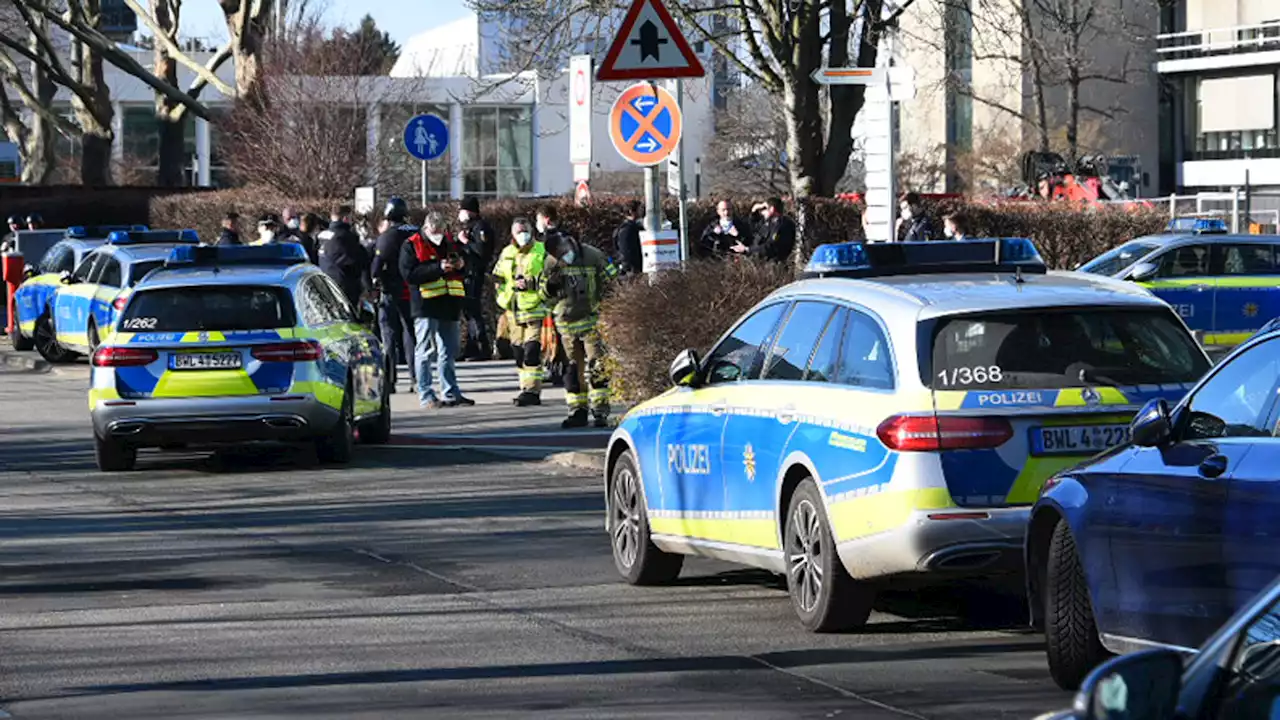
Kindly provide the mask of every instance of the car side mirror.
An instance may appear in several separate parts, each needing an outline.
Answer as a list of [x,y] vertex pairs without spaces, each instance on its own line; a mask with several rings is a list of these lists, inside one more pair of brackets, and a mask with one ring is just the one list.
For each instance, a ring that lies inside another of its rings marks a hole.
[[1150,262],[1140,262],[1129,273],[1127,279],[1136,282],[1143,282],[1154,278],[1158,270],[1158,265]]
[[59,276],[59,283],[66,285],[74,284],[76,281],[72,273],[68,271],[63,271]]
[[24,279],[29,279],[36,276],[38,273],[36,268],[32,266],[28,265],[24,269]]
[[1167,444],[1172,437],[1172,421],[1167,401],[1162,398],[1149,401],[1133,419],[1130,425],[1130,434],[1132,442],[1136,445],[1142,447],[1157,447]]
[[1163,648],[1143,651],[1115,658],[1097,668],[1085,679],[1075,700],[1075,715],[1086,720],[1107,720],[1118,717],[1134,720],[1164,720],[1175,716],[1180,692],[1183,669],[1183,657],[1179,652]]
[[700,360],[696,351],[692,349],[686,349],[677,355],[669,367],[669,376],[673,385],[680,387],[696,387],[700,368]]

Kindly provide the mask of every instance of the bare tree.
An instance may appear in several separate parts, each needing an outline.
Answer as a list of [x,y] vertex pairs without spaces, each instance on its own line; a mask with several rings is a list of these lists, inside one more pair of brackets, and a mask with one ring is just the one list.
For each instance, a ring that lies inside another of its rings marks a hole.
[[225,121],[227,168],[237,182],[266,185],[284,194],[305,197],[346,197],[355,186],[364,184],[367,174],[368,134],[367,113],[375,98],[384,99],[383,78],[347,74],[370,50],[353,43],[331,43],[316,14],[299,20],[269,41],[262,54],[261,95],[254,101],[241,100]]
[[748,87],[726,93],[726,109],[716,113],[716,132],[707,149],[707,156],[714,161],[704,163],[712,192],[746,193],[766,196],[785,195],[789,189],[791,180],[784,161],[788,134],[785,114],[781,106],[770,101],[768,93],[761,87]]
[[[32,18],[35,27],[29,27],[12,2],[0,3],[0,35],[25,42],[28,52],[38,58],[27,62],[24,55],[12,53],[5,47],[0,47],[0,121],[9,140],[17,145],[21,164],[21,181],[27,184],[42,184],[47,182],[56,169],[54,157],[56,132],[66,133],[76,131],[71,123],[54,113],[51,107],[58,88],[43,68],[48,64],[44,43],[39,38],[48,38],[48,24],[41,18]],[[30,72],[22,71],[25,65]]]

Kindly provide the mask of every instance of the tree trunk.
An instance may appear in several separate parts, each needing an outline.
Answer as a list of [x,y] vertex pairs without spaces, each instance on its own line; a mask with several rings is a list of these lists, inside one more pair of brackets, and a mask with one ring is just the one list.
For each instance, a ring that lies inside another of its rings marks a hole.
[[100,54],[95,52],[85,52],[81,49],[81,61],[79,65],[79,81],[87,89],[88,98],[82,98],[79,94],[73,95],[73,105],[82,133],[81,181],[86,186],[104,186],[112,184],[111,165],[114,136],[112,125],[115,116],[104,74],[103,60]]
[[[823,155],[820,182],[815,194],[823,196],[833,196],[845,174],[855,145],[852,134],[853,124],[865,103],[866,85],[834,85],[828,87],[829,117],[825,151]],[[832,68],[849,66],[851,40],[857,42],[858,49],[853,65],[857,67],[875,67],[882,32],[872,29],[872,24],[883,16],[883,0],[867,0],[858,6],[863,22],[858,25],[858,19],[849,16],[846,4],[842,1],[831,3],[828,22],[830,27],[829,64]],[[858,36],[850,38],[850,34],[855,27],[859,28]]]
[[[156,182],[160,187],[181,187],[185,185],[184,171],[187,159],[185,151],[185,127],[186,113],[178,110],[178,103],[157,92],[155,99],[155,112],[159,133],[159,156],[157,162],[158,170]],[[176,5],[171,9],[169,0],[152,0],[151,9],[156,23],[167,36],[176,41],[178,21]],[[165,82],[176,87],[178,82],[177,63],[160,42],[155,42],[154,67],[156,76]]]
[[1033,95],[1035,104],[1038,149],[1042,152],[1050,152],[1050,138],[1045,95],[1045,75],[1043,63],[1044,59],[1037,41],[1037,34],[1032,20],[1030,2],[1023,0],[1020,5],[1023,39],[1027,46],[1024,51],[1030,59],[1032,70]]
[[239,100],[250,104],[254,109],[263,110],[267,104],[267,98],[264,90],[261,55],[264,48],[264,40],[270,28],[270,20],[274,4],[273,0],[220,0],[230,36],[235,67],[237,96]]
[[[22,164],[21,181],[25,184],[38,185],[47,184],[55,170],[56,131],[52,122],[35,113],[31,113],[28,127],[24,128],[21,139],[17,143]],[[36,95],[43,107],[51,107],[58,88],[36,62],[31,62],[32,76],[31,89]],[[44,55],[35,32],[31,32],[28,47],[36,53]],[[48,33],[48,21],[37,15],[35,18],[41,32]]]

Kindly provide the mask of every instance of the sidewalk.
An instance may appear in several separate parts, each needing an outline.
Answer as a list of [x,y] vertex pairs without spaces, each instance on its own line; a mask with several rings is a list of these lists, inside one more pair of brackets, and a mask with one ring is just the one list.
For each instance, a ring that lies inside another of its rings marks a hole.
[[[560,464],[592,470],[603,470],[605,449],[612,430],[592,428],[562,430],[559,425],[567,413],[563,389],[549,386],[542,391],[542,406],[519,408],[510,403],[519,391],[516,370],[511,360],[458,364],[458,381],[463,394],[476,402],[476,406],[430,410],[420,408],[415,390],[410,387],[405,367],[400,367],[397,393],[392,396],[393,426],[392,446],[469,449],[515,456],[524,459],[545,459]],[[619,416],[625,408],[617,407],[614,416]]]

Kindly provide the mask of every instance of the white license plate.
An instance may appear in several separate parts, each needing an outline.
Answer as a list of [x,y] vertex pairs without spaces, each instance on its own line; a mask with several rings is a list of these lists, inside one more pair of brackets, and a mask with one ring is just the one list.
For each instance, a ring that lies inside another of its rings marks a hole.
[[1097,453],[1129,441],[1129,427],[1125,425],[1087,425],[1032,428],[1032,453],[1038,455],[1069,454],[1085,455]]
[[237,352],[222,352],[218,353],[192,353],[174,354],[172,368],[176,370],[234,369],[242,368],[241,355]]

